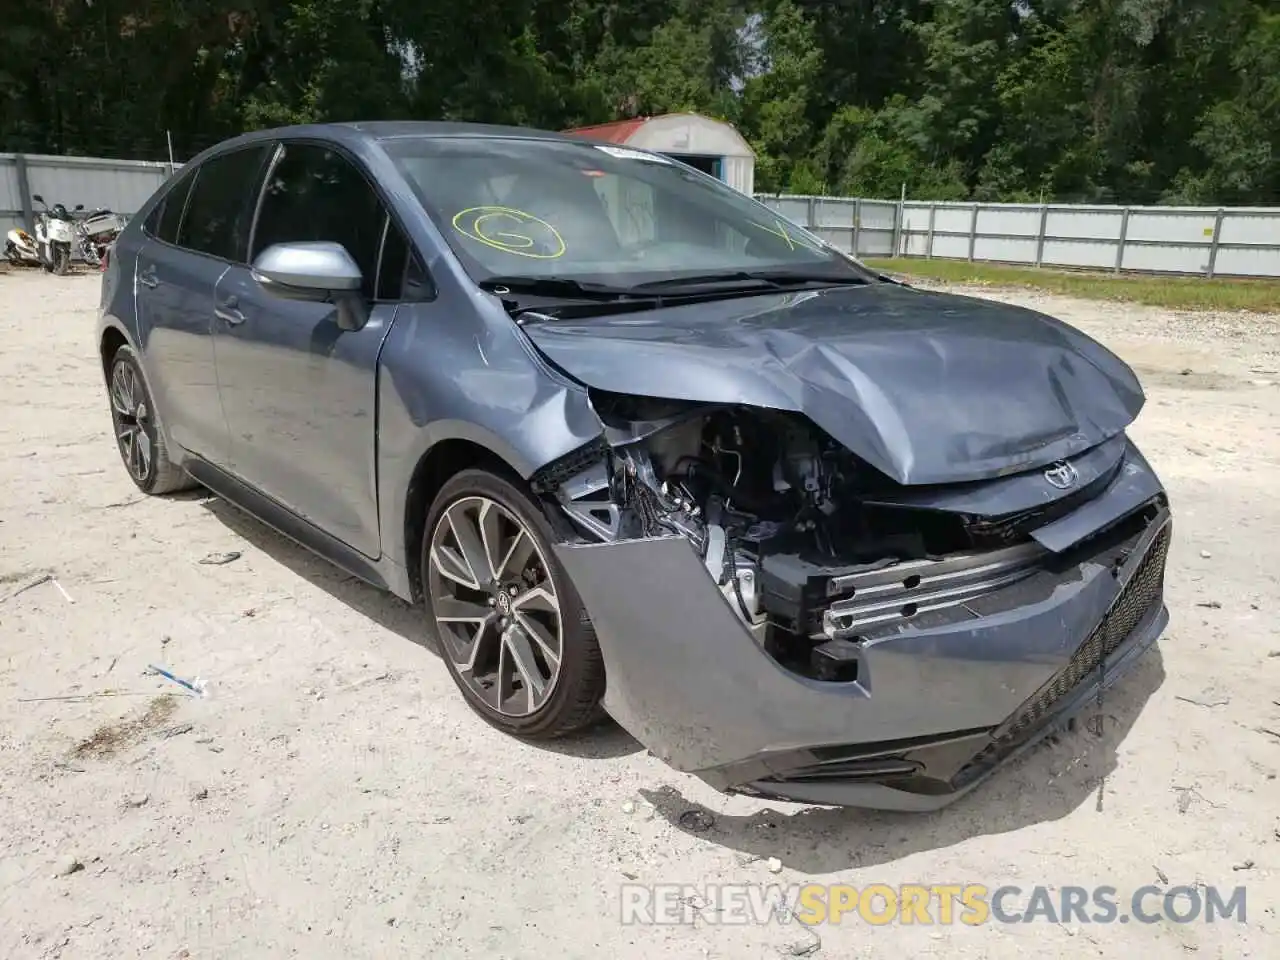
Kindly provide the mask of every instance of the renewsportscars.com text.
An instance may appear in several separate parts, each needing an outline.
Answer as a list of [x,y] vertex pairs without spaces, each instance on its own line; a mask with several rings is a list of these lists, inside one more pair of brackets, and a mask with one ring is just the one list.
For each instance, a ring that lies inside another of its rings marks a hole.
[[1109,924],[1246,922],[1246,888],[1221,889],[1213,886],[1143,886],[1125,893],[1112,886],[995,886],[968,884],[872,884],[860,887],[844,884],[757,885],[625,884],[621,890],[620,904],[622,924],[756,924],[797,922],[808,925],[862,922],[871,925],[963,925],[1052,923]]

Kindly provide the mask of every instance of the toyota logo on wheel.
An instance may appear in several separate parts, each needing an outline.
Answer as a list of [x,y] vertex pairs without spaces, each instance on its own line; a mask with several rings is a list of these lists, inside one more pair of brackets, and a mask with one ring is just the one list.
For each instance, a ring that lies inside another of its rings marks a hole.
[[1052,486],[1058,489],[1067,489],[1073,486],[1078,480],[1078,475],[1074,466],[1066,462],[1058,462],[1044,472],[1044,476],[1047,482]]

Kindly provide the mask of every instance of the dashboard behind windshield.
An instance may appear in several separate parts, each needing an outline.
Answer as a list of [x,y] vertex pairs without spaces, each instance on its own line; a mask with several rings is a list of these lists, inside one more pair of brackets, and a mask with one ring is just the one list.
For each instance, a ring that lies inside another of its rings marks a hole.
[[381,143],[468,271],[476,281],[514,274],[626,285],[689,275],[765,271],[867,278],[868,274],[799,227],[720,182],[675,161],[622,147],[582,142],[504,138],[421,138],[392,139]]

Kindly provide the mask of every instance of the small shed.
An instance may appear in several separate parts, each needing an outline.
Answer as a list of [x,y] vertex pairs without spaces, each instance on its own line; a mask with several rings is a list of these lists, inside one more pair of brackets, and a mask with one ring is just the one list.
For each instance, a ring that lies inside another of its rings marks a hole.
[[718,178],[731,187],[749,196],[754,192],[754,154],[745,140],[732,125],[693,113],[681,113],[628,120],[563,131],[572,136],[648,150],[671,157]]

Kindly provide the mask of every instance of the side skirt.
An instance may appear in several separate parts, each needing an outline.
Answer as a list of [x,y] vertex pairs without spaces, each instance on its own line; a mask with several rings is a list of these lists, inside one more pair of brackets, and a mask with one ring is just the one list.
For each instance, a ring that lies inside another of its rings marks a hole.
[[381,590],[395,592],[383,568],[383,562],[370,559],[237,478],[189,452],[181,464],[192,477],[227,501],[295,542],[348,573]]

